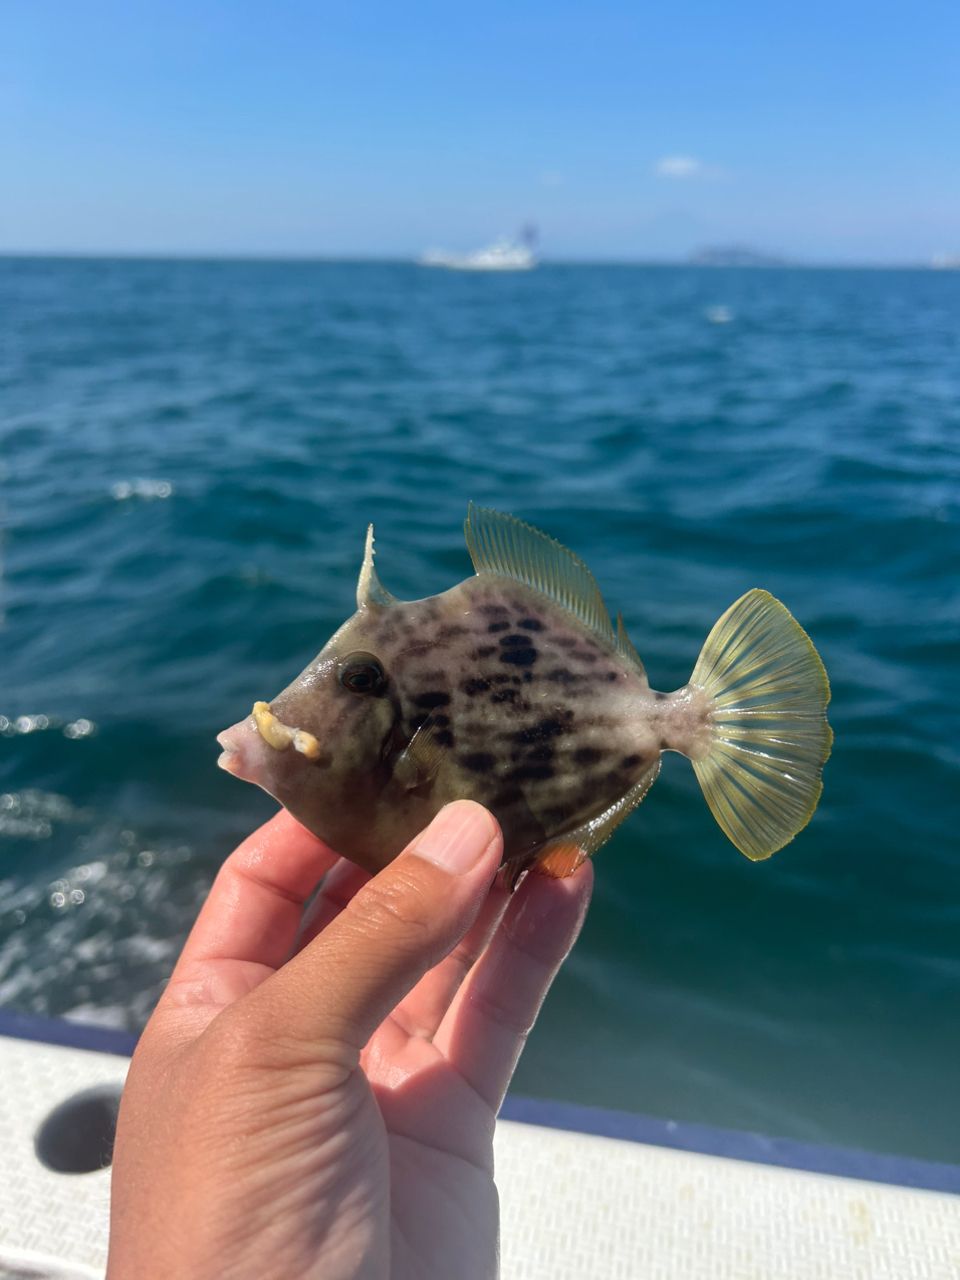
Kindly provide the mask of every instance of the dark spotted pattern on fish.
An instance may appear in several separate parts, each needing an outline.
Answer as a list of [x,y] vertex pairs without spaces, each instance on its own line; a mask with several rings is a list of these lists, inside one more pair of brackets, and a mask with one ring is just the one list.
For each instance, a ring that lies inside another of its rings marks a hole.
[[460,756],[459,761],[466,769],[476,773],[489,773],[496,767],[496,758],[493,754],[484,752],[471,752]]
[[[505,703],[520,704],[520,695],[517,689],[511,688],[497,690],[492,693],[490,698],[491,704],[500,704]],[[522,705],[525,708],[530,705],[527,703]]]
[[[371,699],[338,700],[340,795],[346,790],[366,822],[362,832],[336,826],[342,805],[329,799],[313,827],[335,846],[368,841],[360,860],[370,866],[380,858],[375,841],[407,842],[442,804],[466,793],[492,809],[504,830],[508,856],[517,856],[603,812],[627,791],[659,749],[659,738],[650,742],[633,700],[650,698],[643,676],[612,647],[589,635],[576,618],[533,590],[504,579],[478,575],[437,597],[376,610],[361,610],[330,642],[337,653],[370,652],[381,662],[386,676],[385,697],[376,699],[378,720],[365,739],[359,731],[360,716],[373,713]],[[286,722],[307,729],[323,743],[331,730],[305,690],[301,703],[294,685],[271,704]],[[312,813],[287,805],[310,826]]]
[[418,694],[414,699],[416,706],[432,709],[438,707],[445,706],[450,703],[450,694],[443,691],[432,690]]
[[[502,822],[550,834],[561,811],[569,828],[614,802],[633,780],[623,763],[632,756],[637,774],[647,757],[635,748],[635,724],[619,696],[607,706],[607,688],[632,681],[639,693],[642,684],[617,654],[584,635],[577,622],[558,607],[534,597],[522,587],[475,578],[437,599],[452,606],[416,618],[417,653],[379,654],[411,710],[410,723],[421,708],[441,709],[450,721],[432,725],[432,740],[441,747],[457,746],[441,767],[440,786],[447,775],[451,795],[458,792],[456,780],[459,773],[470,775],[470,793],[493,809]],[[426,678],[425,664],[446,674],[443,684]]]

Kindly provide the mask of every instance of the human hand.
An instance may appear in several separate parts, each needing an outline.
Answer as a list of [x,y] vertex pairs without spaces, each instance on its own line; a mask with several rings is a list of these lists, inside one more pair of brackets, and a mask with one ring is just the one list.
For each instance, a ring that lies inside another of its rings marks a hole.
[[[589,863],[567,881],[529,875],[512,898],[492,884],[502,851],[502,837],[490,813],[470,801],[447,806],[409,848],[373,879],[342,860],[283,811],[243,842],[224,864],[134,1056],[122,1101],[114,1154],[109,1280],[244,1279],[485,1280],[498,1272],[498,1201],[493,1179],[492,1142],[496,1114],[545,993],[580,929],[593,881]],[[303,929],[302,907],[322,875],[324,884]]]

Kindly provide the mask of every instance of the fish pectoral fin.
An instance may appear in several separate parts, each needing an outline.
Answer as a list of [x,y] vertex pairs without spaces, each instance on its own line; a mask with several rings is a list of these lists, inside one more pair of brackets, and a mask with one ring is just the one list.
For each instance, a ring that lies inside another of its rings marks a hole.
[[532,869],[554,878],[564,878],[571,875],[609,839],[617,828],[642,801],[659,774],[661,761],[659,755],[638,780],[620,799],[599,815],[571,831],[554,838],[538,852]]
[[614,632],[597,583],[589,569],[577,556],[548,535],[513,517],[469,503],[464,529],[467,547],[477,574],[490,574],[512,579],[544,594],[569,611],[608,642],[615,643]]
[[449,731],[437,726],[431,716],[419,727],[398,757],[394,766],[393,775],[397,782],[407,791],[431,783],[438,772],[448,746]]

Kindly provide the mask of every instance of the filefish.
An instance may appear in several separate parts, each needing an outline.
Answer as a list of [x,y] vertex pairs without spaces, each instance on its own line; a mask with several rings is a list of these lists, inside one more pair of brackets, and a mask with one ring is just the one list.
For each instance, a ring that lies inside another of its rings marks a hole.
[[619,616],[612,624],[594,577],[580,559],[547,535],[512,517],[469,505],[464,535],[476,574],[441,594],[416,601],[398,601],[382,586],[375,568],[371,525],[357,589],[357,609],[292,684],[219,736],[222,768],[267,790],[301,823],[345,857],[374,873],[393,859],[448,801],[470,797],[492,810],[504,833],[503,881],[512,888],[531,867],[558,878],[573,873],[642,801],[659,774],[663,752],[676,751],[690,759],[708,804],[727,837],[751,860],[766,858],[791,840],[810,820],[822,791],[821,773],[833,742],[825,711],[830,697],[827,675],[812,642],[784,605],[763,589],[749,590],[716,621],[686,685],[670,694],[654,690]]

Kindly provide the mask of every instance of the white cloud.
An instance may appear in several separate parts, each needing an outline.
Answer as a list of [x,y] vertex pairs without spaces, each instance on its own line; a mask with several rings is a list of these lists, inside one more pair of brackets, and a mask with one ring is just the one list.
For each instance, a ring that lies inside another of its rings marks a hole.
[[706,173],[706,168],[700,160],[694,157],[685,155],[673,155],[664,157],[657,161],[654,167],[656,173],[661,176],[672,178],[683,179],[702,176]]

